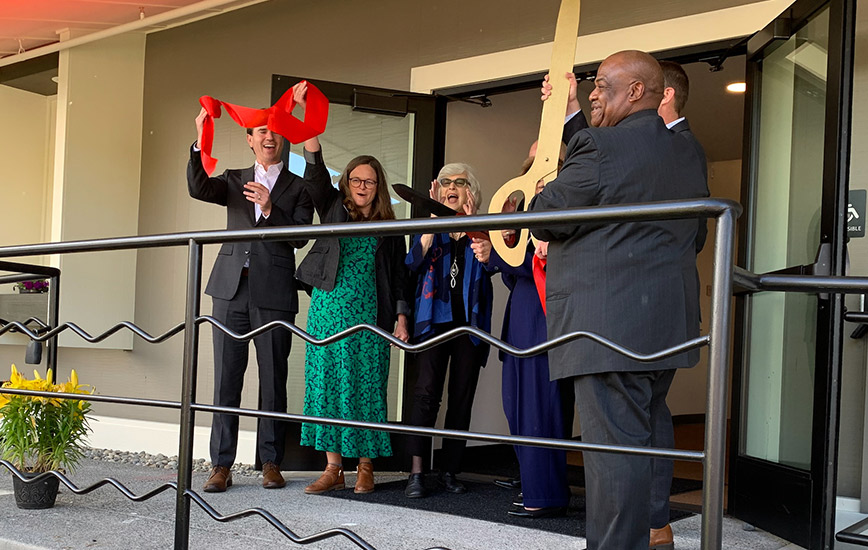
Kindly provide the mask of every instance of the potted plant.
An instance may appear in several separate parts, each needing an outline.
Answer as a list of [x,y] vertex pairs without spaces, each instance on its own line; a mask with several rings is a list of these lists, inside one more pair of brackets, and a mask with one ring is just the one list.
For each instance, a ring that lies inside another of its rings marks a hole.
[[[85,437],[90,431],[87,415],[90,410],[90,403],[82,400],[41,397],[0,393],[0,457],[10,462],[28,478],[53,470],[73,471],[84,454]],[[52,375],[49,369],[45,380],[35,370],[33,379],[29,380],[12,365],[10,380],[2,384],[2,388],[81,394],[91,394],[94,390],[89,386],[80,385],[76,372],[72,371],[67,382],[59,384],[51,384]],[[21,508],[49,508],[53,506],[58,487],[58,478],[52,476],[38,482],[25,483],[13,474],[13,483],[17,505]]]

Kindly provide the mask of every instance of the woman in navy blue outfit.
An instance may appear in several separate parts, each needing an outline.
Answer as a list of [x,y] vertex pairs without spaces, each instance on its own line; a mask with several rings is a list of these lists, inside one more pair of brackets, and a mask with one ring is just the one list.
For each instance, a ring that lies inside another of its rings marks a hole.
[[[547,354],[521,358],[500,352],[500,358],[503,362],[502,381],[502,401],[511,434],[551,438],[563,438],[571,426],[565,426],[560,382],[550,380]],[[510,291],[506,306],[501,339],[518,348],[525,349],[546,341],[546,321],[540,297],[534,281],[533,269],[534,247],[530,242],[523,263],[516,268],[508,264],[486,243],[477,241],[471,246],[488,270],[501,273],[502,281]],[[569,503],[570,493],[567,482],[566,453],[562,450],[516,445],[515,450],[519,461],[522,492],[522,506],[509,511],[509,515],[531,518],[560,516],[564,514]],[[535,252],[543,259],[547,248],[546,243],[541,243]],[[531,158],[525,162],[524,174],[530,166]],[[537,193],[543,187],[538,184]],[[509,210],[515,210],[514,202]]]

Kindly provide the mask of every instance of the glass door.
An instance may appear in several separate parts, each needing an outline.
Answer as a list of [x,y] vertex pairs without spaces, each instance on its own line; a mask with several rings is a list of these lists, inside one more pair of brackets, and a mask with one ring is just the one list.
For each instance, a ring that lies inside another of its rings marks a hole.
[[[842,83],[847,81],[841,44],[845,28],[844,1],[819,2],[815,0],[798,2],[748,42],[746,121],[747,130],[743,199],[745,210],[739,264],[754,272],[843,275],[843,247],[842,198],[847,184],[839,163],[846,158],[841,138],[843,114],[848,108],[841,99]],[[736,318],[741,321],[735,359],[733,423],[734,434],[730,468],[729,513],[806,548],[823,548],[823,540],[829,540],[834,503],[834,470],[826,467],[829,452],[835,453],[837,373],[840,368],[841,299],[823,294],[762,292],[738,298]]]

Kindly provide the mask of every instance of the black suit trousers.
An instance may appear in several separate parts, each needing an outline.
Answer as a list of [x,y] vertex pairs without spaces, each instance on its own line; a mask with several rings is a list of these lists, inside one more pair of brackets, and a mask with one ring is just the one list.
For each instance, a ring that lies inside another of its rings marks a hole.
[[[650,517],[652,486],[652,459],[648,457],[594,452],[584,452],[586,488],[588,548],[596,550],[647,550],[649,543]],[[660,412],[660,402],[664,403],[676,370],[661,370],[641,372],[606,372],[575,377],[576,402],[581,422],[583,442],[640,446],[651,446],[655,443],[654,426],[660,422],[653,416]]]
[[[291,336],[290,332],[279,327],[254,338],[259,375],[258,410],[287,412],[287,397],[286,388]],[[215,375],[214,390],[214,403],[221,406],[240,407],[244,376],[248,362],[249,342],[235,340],[214,327],[213,334]],[[243,334],[276,320],[294,322],[295,314],[290,312],[257,307],[251,303],[248,278],[243,275],[235,296],[230,300],[214,298],[212,316],[235,332]],[[235,462],[239,424],[238,416],[215,414],[212,420],[210,451],[212,464],[229,467]],[[285,423],[259,418],[257,428],[257,451],[261,463],[272,462],[279,465],[283,459],[285,436]]]
[[[467,430],[470,425],[472,407],[480,371],[477,348],[466,334],[416,354],[416,362],[418,369],[418,376],[414,391],[414,401],[409,423],[416,426],[433,427],[437,419],[448,369],[449,377],[447,410],[444,423],[444,429]],[[441,469],[445,472],[456,473],[460,472],[463,453],[466,446],[466,440],[443,439]],[[427,460],[431,450],[431,438],[422,436],[409,436],[408,441],[408,450],[411,455],[420,456]]]

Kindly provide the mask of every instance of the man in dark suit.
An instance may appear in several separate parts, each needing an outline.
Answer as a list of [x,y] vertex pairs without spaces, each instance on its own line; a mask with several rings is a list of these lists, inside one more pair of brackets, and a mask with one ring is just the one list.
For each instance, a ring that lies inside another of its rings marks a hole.
[[[187,170],[188,189],[192,198],[227,207],[227,230],[311,224],[313,215],[313,203],[303,189],[303,180],[288,171],[281,159],[284,138],[263,126],[247,130],[247,140],[256,158],[255,164],[247,169],[225,171],[221,176],[209,177],[203,168],[199,150],[206,113],[203,108],[196,120],[198,139],[192,148]],[[276,320],[293,322],[298,309],[297,291],[294,280],[295,266],[294,249],[306,245],[303,241],[261,241],[226,243],[221,246],[206,288],[213,301],[212,316],[237,333],[245,333]],[[259,374],[259,406],[261,410],[287,412],[286,386],[291,337],[287,330],[275,329],[254,338]],[[213,332],[214,356],[214,403],[221,406],[240,407],[243,380],[248,361],[249,343],[236,341],[215,328]],[[212,423],[210,448],[212,471],[202,490],[206,492],[222,492],[232,485],[231,468],[236,456],[239,420],[237,416],[214,414]],[[283,457],[285,433],[284,423],[260,418],[257,431],[257,452],[262,465],[264,488],[280,488],[286,484],[279,467]]]
[[[664,82],[663,97],[657,111],[659,115],[670,130],[679,134],[686,141],[685,146],[694,151],[700,160],[704,179],[707,185],[707,165],[704,149],[691,131],[687,120],[682,114],[689,95],[689,79],[681,64],[669,61],[661,61],[660,65],[663,72]],[[650,535],[650,547],[663,550],[674,547],[672,528],[669,524],[670,511],[669,503],[673,473],[673,461],[664,459],[652,459],[653,476],[651,500]],[[675,444],[671,413],[665,401],[658,403],[658,410],[652,411],[652,416],[655,420],[652,445],[656,447],[673,448]],[[704,218],[699,220],[699,224],[695,246],[697,254],[703,248],[707,233],[707,223]],[[706,186],[703,197],[710,195]],[[698,319],[690,322],[700,323]]]
[[[549,339],[578,330],[591,331],[643,354],[659,351],[698,336],[698,302],[695,243],[697,222],[681,220],[562,226],[532,230],[538,239],[549,241],[547,275],[547,324]],[[657,60],[644,52],[626,51],[612,55],[600,65],[590,98],[592,127],[578,132],[570,141],[566,161],[558,177],[530,202],[530,211],[575,207],[670,200],[702,196],[705,187],[698,155],[682,146],[683,138],[668,130],[655,111],[663,97],[663,75]],[[668,391],[676,368],[694,366],[699,357],[696,351],[649,363],[631,360],[585,338],[549,351],[552,378],[573,378],[584,442],[646,446],[652,445],[654,422],[651,415]],[[651,458],[618,454],[585,453],[589,548],[596,550],[645,550],[649,547],[651,476]]]

